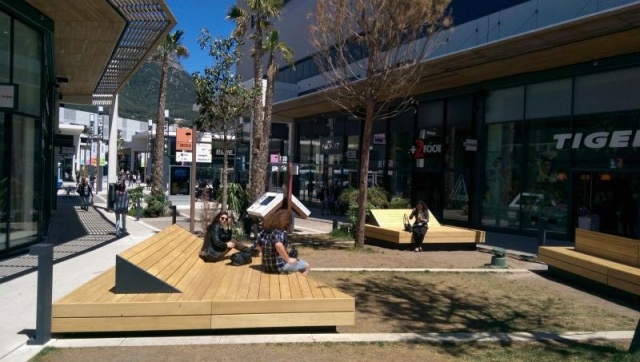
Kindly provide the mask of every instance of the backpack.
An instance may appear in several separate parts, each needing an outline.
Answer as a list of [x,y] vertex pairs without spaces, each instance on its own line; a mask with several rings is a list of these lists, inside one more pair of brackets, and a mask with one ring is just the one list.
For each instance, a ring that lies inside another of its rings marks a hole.
[[237,252],[230,256],[231,264],[235,266],[239,266],[247,264],[250,264],[252,261],[252,253],[251,248],[246,248],[242,250]]
[[81,184],[79,185],[78,186],[78,187],[76,191],[80,196],[84,196],[85,192],[84,188],[82,184]]

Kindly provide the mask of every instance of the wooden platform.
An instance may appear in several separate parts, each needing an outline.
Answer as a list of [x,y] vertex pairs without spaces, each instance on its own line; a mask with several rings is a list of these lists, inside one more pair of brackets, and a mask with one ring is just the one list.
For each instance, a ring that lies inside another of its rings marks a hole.
[[[375,209],[371,210],[372,218],[372,224],[365,224],[365,238],[368,238],[402,244],[408,244],[412,243],[412,233],[404,231],[402,221],[404,215],[410,216],[411,209]],[[435,216],[429,210],[429,228],[424,241],[425,244],[452,243],[484,243],[485,239],[485,232],[483,231],[443,225],[439,223]]]
[[615,288],[640,296],[640,240],[632,239],[580,229],[576,229],[575,247],[540,247],[538,253],[538,260],[548,264],[551,270],[557,269]]
[[118,255],[119,260],[134,277],[147,282],[165,284],[178,291],[172,292],[146,292],[143,285],[138,293],[116,293],[116,267],[112,268],[54,303],[52,314],[52,332],[98,332],[219,329],[354,325],[355,298],[310,277],[306,277],[298,273],[286,275],[268,274],[261,271],[260,257],[255,257],[252,264],[237,267],[232,265],[226,260],[216,263],[206,263],[197,256],[202,244],[201,239],[179,226],[174,225]]

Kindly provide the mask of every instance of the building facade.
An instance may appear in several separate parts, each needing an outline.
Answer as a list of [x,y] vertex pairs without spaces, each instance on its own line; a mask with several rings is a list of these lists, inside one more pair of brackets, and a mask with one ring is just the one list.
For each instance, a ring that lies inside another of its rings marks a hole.
[[[150,49],[154,49],[175,24],[175,20],[163,0],[151,1],[144,8],[133,6],[136,1],[89,0],[80,2],[71,0],[46,1],[40,0],[0,0],[0,172],[0,256],[39,242],[46,241],[52,212],[56,209],[58,187],[63,175],[59,166],[64,164],[68,152],[78,148],[77,129],[60,127],[58,109],[60,102],[109,106],[117,93],[148,55]],[[131,48],[132,37],[138,42]]]
[[[393,119],[375,121],[368,184],[382,186],[393,195],[426,202],[438,219],[444,223],[498,232],[536,235],[541,221],[547,221],[552,237],[571,240],[575,228],[581,227],[638,238],[640,177],[640,51],[640,2],[627,0],[535,1],[511,0],[493,1],[453,0],[451,6],[455,26],[444,33],[445,41],[430,56],[414,95],[418,105]],[[305,35],[307,14],[314,11],[316,1],[292,0],[285,5],[283,17],[276,24],[283,41],[293,48],[296,58],[294,65],[279,68],[274,120],[290,124],[293,128],[290,155],[303,169],[293,190],[299,195],[308,192],[304,187],[310,179],[317,185],[330,183],[339,188],[357,184],[362,126],[360,121],[338,111],[322,94],[324,82],[313,60],[314,51]],[[239,68],[244,79],[252,77],[251,62],[246,60]]]

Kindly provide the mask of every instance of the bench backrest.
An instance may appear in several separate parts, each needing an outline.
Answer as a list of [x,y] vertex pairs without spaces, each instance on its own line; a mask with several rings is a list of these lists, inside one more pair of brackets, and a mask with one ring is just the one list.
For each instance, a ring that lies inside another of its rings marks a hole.
[[[402,229],[403,225],[403,216],[405,215],[408,217],[411,213],[412,209],[371,209],[372,219],[372,223],[377,226],[390,229]],[[441,225],[432,213],[429,210],[429,228],[440,227]],[[414,218],[411,222],[415,221]]]
[[581,229],[576,229],[575,236],[575,250],[587,254],[635,267],[640,267],[640,240],[633,239],[592,231]]

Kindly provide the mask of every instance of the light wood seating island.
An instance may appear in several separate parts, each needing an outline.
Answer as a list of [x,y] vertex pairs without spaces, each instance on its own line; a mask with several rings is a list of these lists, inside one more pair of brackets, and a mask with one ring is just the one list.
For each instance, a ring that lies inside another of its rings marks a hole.
[[563,271],[615,288],[640,296],[640,240],[627,238],[588,230],[575,229],[575,247],[539,247],[538,260],[548,264],[550,272]]
[[[379,240],[401,244],[412,244],[412,233],[404,231],[403,226],[403,216],[411,214],[411,209],[375,209],[371,211],[371,223],[365,225],[365,238]],[[469,244],[484,243],[485,239],[485,232],[483,231],[451,226],[447,226],[440,224],[433,214],[429,211],[429,228],[423,244]]]
[[251,265],[232,266],[228,259],[215,263],[204,263],[198,255],[203,240],[176,224],[116,256],[115,266],[54,303],[52,313],[52,333],[81,332],[153,331],[290,327],[305,327],[353,325],[355,317],[355,298],[312,278],[297,273],[286,275],[262,273],[260,257],[254,257]]

